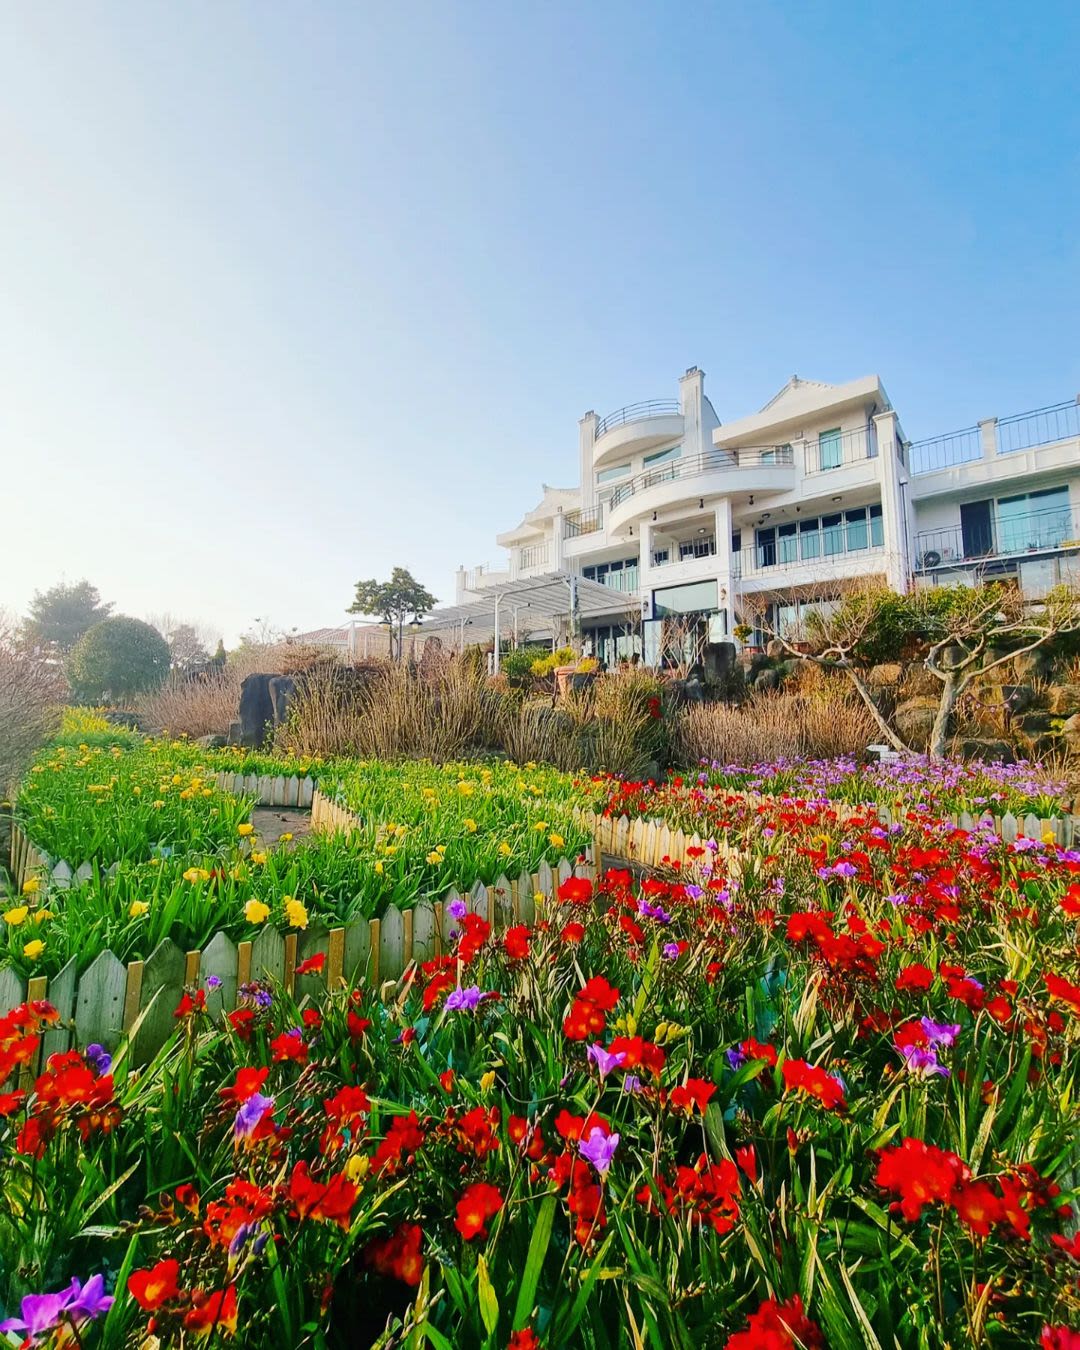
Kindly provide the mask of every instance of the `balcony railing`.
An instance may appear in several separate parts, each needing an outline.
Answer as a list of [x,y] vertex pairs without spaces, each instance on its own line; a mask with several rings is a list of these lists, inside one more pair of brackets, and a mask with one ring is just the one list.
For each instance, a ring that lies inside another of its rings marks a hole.
[[639,493],[659,484],[691,477],[718,470],[763,466],[792,466],[793,452],[790,445],[783,446],[745,447],[729,450],[717,449],[698,456],[672,461],[662,466],[639,474],[616,487],[611,496],[611,510]]
[[653,549],[651,560],[652,567],[659,568],[680,563],[684,563],[715,556],[716,552],[715,535],[701,535],[685,540],[672,543],[667,547]]
[[520,572],[543,566],[549,565],[551,553],[550,542],[546,541],[539,544],[518,548],[518,565]]
[[681,414],[681,404],[676,400],[650,400],[627,405],[609,414],[598,422],[595,434],[596,439],[614,428],[627,423],[647,419]]
[[590,512],[574,511],[565,514],[563,518],[564,524],[564,538],[568,539],[575,538],[601,531],[603,527],[603,509],[602,504]]
[[916,570],[931,571],[936,568],[1080,548],[1080,510],[1060,508],[1041,512],[1031,512],[1025,517],[990,522],[989,538],[978,538],[979,532],[969,530],[967,541],[961,526],[921,532],[915,538]]
[[873,423],[830,435],[808,439],[804,442],[805,448],[804,474],[809,475],[826,472],[875,458],[878,453],[876,433]]
[[[1080,402],[1070,400],[1028,412],[997,419],[986,424],[987,433],[997,454],[1005,455],[1074,438],[1080,437]],[[979,460],[984,457],[983,426],[973,426],[951,433],[914,442],[910,446],[910,465],[913,474],[924,474]]]

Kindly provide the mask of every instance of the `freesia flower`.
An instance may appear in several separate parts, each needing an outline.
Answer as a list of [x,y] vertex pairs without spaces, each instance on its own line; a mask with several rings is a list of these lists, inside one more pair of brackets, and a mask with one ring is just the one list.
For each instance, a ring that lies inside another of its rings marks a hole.
[[622,1051],[611,1053],[598,1043],[594,1043],[588,1047],[587,1056],[597,1065],[601,1078],[606,1077],[611,1071],[625,1062],[626,1053]]
[[609,1135],[595,1125],[590,1131],[587,1137],[579,1141],[578,1148],[580,1155],[592,1164],[599,1175],[604,1176],[609,1169],[620,1140],[620,1134],[614,1133]]
[[238,1110],[234,1122],[234,1136],[237,1140],[250,1138],[265,1115],[273,1110],[276,1099],[272,1096],[265,1096],[256,1091],[245,1099]]
[[459,1010],[468,1011],[475,1010],[482,998],[482,992],[478,986],[469,986],[471,987],[454,989],[448,996],[444,1006],[447,1011],[455,1011]]

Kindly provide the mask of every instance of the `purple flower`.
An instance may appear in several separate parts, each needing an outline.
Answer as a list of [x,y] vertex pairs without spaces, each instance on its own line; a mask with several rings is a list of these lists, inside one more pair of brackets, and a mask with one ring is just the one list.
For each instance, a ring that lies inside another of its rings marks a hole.
[[671,916],[659,906],[653,905],[644,899],[640,899],[638,905],[639,914],[644,917],[652,918],[656,919],[659,923],[667,924],[671,922]]
[[109,1310],[115,1300],[104,1292],[104,1280],[102,1274],[95,1274],[83,1286],[77,1278],[73,1278],[68,1293],[67,1313],[74,1320],[92,1319]]
[[725,1055],[730,1067],[734,1070],[738,1070],[746,1061],[746,1056],[738,1047],[726,1049]]
[[209,990],[215,990],[221,987],[222,982],[221,978],[215,975],[210,975],[206,981],[206,988]]
[[594,1126],[586,1139],[579,1141],[579,1154],[594,1166],[600,1176],[605,1175],[610,1166],[620,1140],[619,1134],[605,1135],[599,1127]]
[[237,1111],[234,1123],[234,1135],[237,1140],[251,1136],[266,1113],[274,1108],[275,1099],[271,1096],[265,1096],[257,1092],[246,1099]]
[[51,1330],[59,1323],[66,1309],[71,1290],[62,1293],[27,1295],[21,1301],[21,1317],[8,1318],[0,1324],[0,1333],[15,1331],[25,1332],[28,1337],[39,1335]]
[[605,1078],[611,1071],[622,1064],[626,1058],[626,1053],[622,1051],[610,1054],[600,1043],[595,1043],[589,1046],[587,1053],[588,1058],[597,1065],[601,1078]]
[[696,900],[701,899],[704,894],[703,888],[698,885],[693,883],[689,883],[684,886],[685,894],[690,898]]
[[900,1047],[900,1052],[909,1071],[916,1076],[925,1078],[935,1075],[949,1077],[950,1070],[939,1062],[934,1050],[912,1045],[905,1045]]
[[228,1247],[228,1254],[231,1259],[235,1259],[242,1251],[251,1235],[254,1225],[240,1223]]
[[941,1046],[947,1048],[951,1047],[959,1034],[961,1028],[959,1024],[938,1023],[927,1017],[920,1018],[920,1024],[926,1034],[931,1047]]
[[112,1057],[100,1043],[92,1043],[86,1047],[84,1054],[89,1065],[97,1076],[101,1077],[108,1073],[112,1063]]
[[675,942],[670,942],[663,945],[662,950],[662,954],[666,959],[673,960],[677,959],[680,953],[679,945]]
[[641,1090],[642,1084],[640,1077],[636,1075],[630,1074],[624,1077],[622,1088],[623,1092],[628,1093],[635,1093]]
[[465,902],[460,899],[455,899],[446,906],[446,912],[453,918],[457,920],[463,919],[468,911]]
[[444,1006],[447,1011],[454,1011],[458,1010],[471,1011],[476,1008],[482,997],[482,993],[479,987],[474,985],[470,987],[453,989],[447,998]]

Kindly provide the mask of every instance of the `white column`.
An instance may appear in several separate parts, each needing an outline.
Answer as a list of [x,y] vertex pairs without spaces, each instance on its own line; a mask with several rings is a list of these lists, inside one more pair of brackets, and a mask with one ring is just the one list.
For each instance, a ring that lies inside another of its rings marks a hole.
[[978,422],[982,454],[984,459],[991,459],[996,458],[998,451],[998,437],[997,432],[998,420],[995,416],[987,419],[983,419]]
[[732,512],[730,498],[724,497],[714,503],[714,523],[718,587],[718,605],[726,614],[725,634],[730,639],[735,622],[734,615],[734,584],[731,543],[732,529]]
[[564,534],[565,520],[562,508],[559,508],[552,521],[553,535],[551,550],[551,562],[552,570],[561,571],[564,565]]
[[704,372],[693,366],[679,379],[679,396],[682,415],[684,420],[683,451],[684,458],[700,455],[712,449],[712,445],[705,443],[702,411]]
[[590,410],[579,421],[579,442],[580,482],[583,512],[591,511],[595,507],[596,497],[596,489],[594,459],[594,446],[599,419],[595,412]]
[[898,433],[896,413],[891,411],[874,416],[878,448],[878,463],[881,487],[883,523],[883,539],[886,558],[886,579],[891,588],[901,594],[908,590],[912,571],[909,542],[910,536],[910,523],[906,517],[908,504],[900,486],[900,463],[898,453]]

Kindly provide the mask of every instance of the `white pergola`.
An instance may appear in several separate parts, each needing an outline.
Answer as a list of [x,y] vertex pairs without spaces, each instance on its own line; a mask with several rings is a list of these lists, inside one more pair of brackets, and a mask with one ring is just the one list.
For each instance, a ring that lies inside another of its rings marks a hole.
[[499,583],[485,588],[480,598],[459,605],[442,607],[429,614],[415,630],[418,636],[454,628],[458,630],[459,646],[464,646],[464,630],[468,625],[492,630],[494,646],[494,671],[498,672],[500,660],[500,627],[508,611],[513,613],[516,634],[519,614],[551,620],[553,631],[556,619],[565,618],[572,623],[575,616],[579,619],[618,615],[635,603],[633,596],[565,571]]

